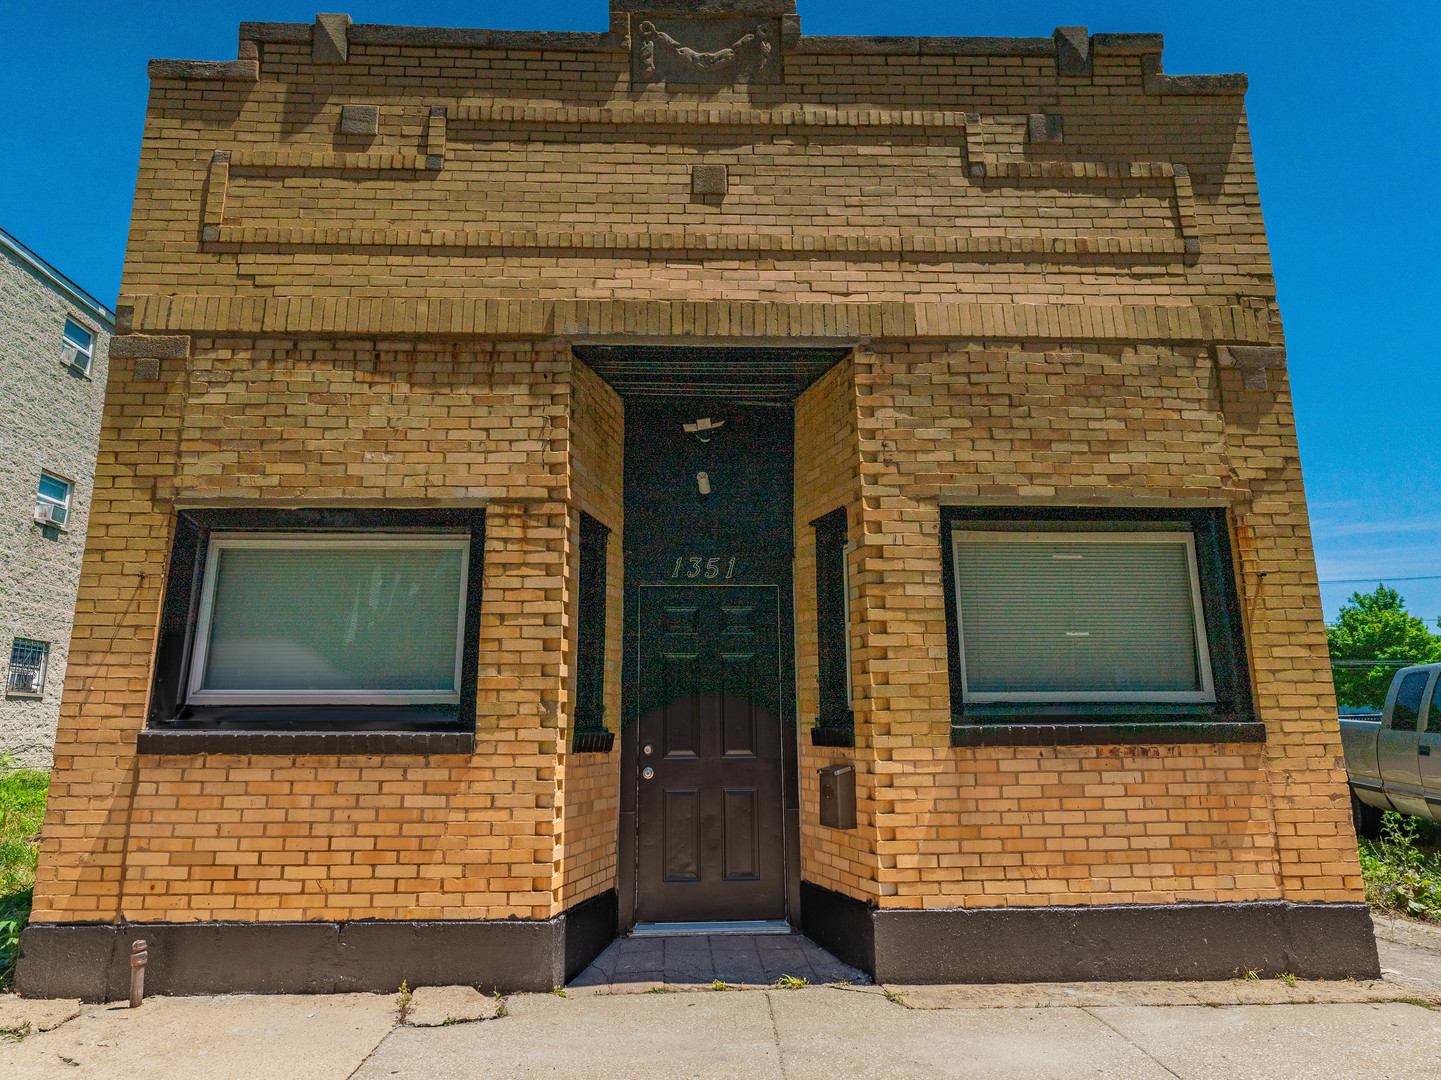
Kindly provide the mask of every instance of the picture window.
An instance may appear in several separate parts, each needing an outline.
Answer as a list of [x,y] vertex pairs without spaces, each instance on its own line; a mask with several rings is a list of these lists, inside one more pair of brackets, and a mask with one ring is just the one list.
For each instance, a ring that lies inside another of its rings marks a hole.
[[1017,508],[944,506],[942,551],[953,725],[982,724],[1183,721],[1249,722],[1255,719],[1241,609],[1227,514],[1222,508]]
[[180,511],[165,585],[148,720],[150,727],[207,728],[255,732],[430,732],[474,730],[480,658],[480,619],[485,511],[481,508],[230,508]]
[[1042,532],[956,531],[953,536],[963,689],[968,701],[1059,701],[1212,702],[1214,695],[1193,539],[1189,532]]
[[349,703],[458,704],[470,540],[468,536],[220,535],[210,538],[189,679],[189,701],[199,704],[248,704]]

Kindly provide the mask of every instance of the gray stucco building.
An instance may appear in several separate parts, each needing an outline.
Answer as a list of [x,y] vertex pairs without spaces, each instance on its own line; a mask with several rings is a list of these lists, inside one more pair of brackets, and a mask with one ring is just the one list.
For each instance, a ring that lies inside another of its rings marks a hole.
[[0,663],[4,664],[4,694],[0,701],[0,751],[27,766],[48,767],[51,763],[93,484],[114,313],[4,231],[0,230],[0,451]]

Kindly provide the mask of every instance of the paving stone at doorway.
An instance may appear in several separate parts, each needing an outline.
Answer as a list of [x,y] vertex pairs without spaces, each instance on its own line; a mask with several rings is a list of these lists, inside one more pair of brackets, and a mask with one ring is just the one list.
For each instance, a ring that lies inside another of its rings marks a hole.
[[716,980],[733,987],[769,987],[784,975],[803,980],[812,985],[847,981],[860,986],[869,981],[865,974],[844,964],[802,935],[695,935],[691,936],[624,938],[613,943],[594,963],[569,984],[568,989],[615,993],[638,993],[660,986],[671,988],[710,987]]

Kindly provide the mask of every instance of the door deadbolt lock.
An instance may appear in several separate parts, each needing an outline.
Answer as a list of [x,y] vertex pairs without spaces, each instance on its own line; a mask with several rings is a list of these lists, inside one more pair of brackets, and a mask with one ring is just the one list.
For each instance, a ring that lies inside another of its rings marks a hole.
[[647,780],[652,779],[655,775],[653,767],[646,766],[642,771],[642,777]]
[[653,746],[650,744],[646,744],[643,746],[642,753],[646,756],[651,756],[653,753]]

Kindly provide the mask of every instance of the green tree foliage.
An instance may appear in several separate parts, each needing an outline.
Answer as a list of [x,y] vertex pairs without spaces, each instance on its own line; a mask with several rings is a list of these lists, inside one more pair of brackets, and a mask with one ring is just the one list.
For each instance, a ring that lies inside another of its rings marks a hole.
[[1333,666],[1338,660],[1386,660],[1414,664],[1441,661],[1441,638],[1431,633],[1423,620],[1408,613],[1402,595],[1383,584],[1370,594],[1355,593],[1341,609],[1337,621],[1327,628],[1327,632],[1338,704],[1359,707],[1381,707],[1398,664],[1371,667]]

